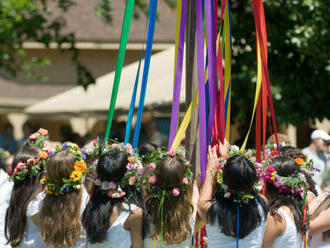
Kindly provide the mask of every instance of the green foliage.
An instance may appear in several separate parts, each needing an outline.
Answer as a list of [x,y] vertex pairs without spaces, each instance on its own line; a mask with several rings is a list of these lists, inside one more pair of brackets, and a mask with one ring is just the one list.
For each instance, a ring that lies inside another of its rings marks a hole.
[[[48,79],[37,74],[34,69],[43,66],[50,65],[51,62],[49,58],[41,58],[35,57],[28,60],[23,48],[23,43],[27,41],[32,41],[42,43],[45,47],[49,47],[54,41],[63,52],[69,52],[72,56],[72,61],[76,68],[78,81],[77,84],[82,86],[86,89],[89,85],[95,83],[95,79],[90,70],[83,65],[79,59],[79,52],[75,46],[75,37],[74,33],[62,33],[65,23],[59,18],[49,18],[52,13],[52,9],[47,5],[52,1],[48,0],[0,0],[0,68],[15,77],[19,71],[24,71],[27,75],[40,81],[45,81]],[[106,22],[112,22],[111,14],[112,15],[111,0],[94,0],[98,2],[95,8],[95,13]],[[57,0],[56,3],[58,8],[65,12],[72,6],[76,4],[78,0]],[[147,5],[147,1],[143,0],[136,0],[135,17],[139,17],[139,13],[147,14]],[[167,5],[174,6],[175,0],[166,0]]]
[[[330,77],[330,51],[327,46],[330,42],[330,11],[327,0],[280,0],[276,1],[270,0],[264,0],[268,40],[268,50],[269,54],[268,61],[276,118],[279,122],[297,124],[316,119],[330,118],[330,111],[327,105],[330,88],[328,81]],[[232,73],[232,109],[233,117],[244,123],[248,122],[252,113],[253,101],[256,83],[256,66],[255,33],[252,5],[252,0],[246,1],[231,0],[233,42],[234,50]]]

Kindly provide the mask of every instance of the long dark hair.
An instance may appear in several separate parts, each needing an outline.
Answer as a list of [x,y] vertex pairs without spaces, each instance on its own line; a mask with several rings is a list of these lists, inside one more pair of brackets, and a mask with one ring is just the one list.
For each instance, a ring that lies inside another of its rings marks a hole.
[[[128,204],[133,203],[144,210],[142,192],[134,187],[129,186],[123,189],[127,192],[131,192],[133,197],[132,197],[127,201],[123,198],[109,198],[99,187],[95,187],[93,196],[89,203],[84,210],[82,219],[83,225],[87,233],[87,238],[90,243],[99,243],[106,240],[106,234],[110,226],[109,221],[115,206],[122,210],[122,203],[126,203]],[[127,170],[128,157],[126,153],[118,149],[113,149],[101,156],[98,162],[96,170],[98,177],[101,181],[112,181],[118,183],[125,174]]]
[[[253,164],[246,158],[240,155],[236,155],[229,158],[226,163],[223,170],[223,183],[227,185],[229,190],[234,192],[243,190],[252,192],[253,185],[257,182],[257,173]],[[237,233],[237,228],[236,224],[237,220],[237,202],[234,202],[232,198],[225,198],[223,191],[217,191],[212,200],[212,205],[207,214],[208,222],[213,225],[217,221],[221,232],[228,236],[236,237]],[[256,193],[250,193],[254,196],[255,200],[249,200],[248,203],[239,202],[239,238],[241,239],[245,237],[261,224],[263,220],[258,208],[258,201],[264,212],[264,220],[267,213],[267,206],[264,200]]]
[[[276,219],[280,221],[282,218],[278,211],[281,206],[285,206],[289,208],[293,214],[296,227],[299,233],[305,233],[308,223],[303,224],[303,214],[302,207],[303,201],[302,197],[296,194],[290,193],[292,192],[286,193],[280,192],[276,187],[269,183],[266,183],[266,196],[269,201],[270,214]],[[284,156],[280,156],[272,159],[272,164],[274,168],[279,176],[289,176],[296,175],[300,170],[300,166],[292,159],[288,157]]]
[[[26,228],[27,221],[26,214],[27,209],[28,205],[32,199],[36,196],[40,182],[42,171],[40,171],[37,175],[32,177],[28,176],[23,181],[14,184],[8,209],[7,209],[5,221],[5,236],[9,243],[14,247],[19,245],[21,241]],[[27,141],[20,149],[16,154],[13,161],[12,166],[13,171],[20,161],[21,162],[26,163],[28,159],[37,157],[37,150],[31,147],[31,146]]]

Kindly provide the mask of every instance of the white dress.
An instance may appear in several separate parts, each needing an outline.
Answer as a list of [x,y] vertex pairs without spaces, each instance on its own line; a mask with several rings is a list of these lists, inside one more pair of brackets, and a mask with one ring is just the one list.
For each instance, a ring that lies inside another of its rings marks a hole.
[[133,204],[131,204],[129,210],[128,206],[123,209],[115,221],[108,230],[107,233],[107,237],[105,241],[101,243],[96,243],[92,244],[88,243],[88,247],[91,248],[98,248],[102,247],[107,248],[130,248],[131,246],[131,236],[130,231],[128,231],[124,229],[124,225],[131,212],[137,208],[137,206]]
[[10,245],[6,245],[7,241],[4,234],[5,220],[6,212],[9,205],[13,183],[8,180],[8,174],[1,169],[0,170],[0,246],[1,248],[5,248],[10,247]]
[[[209,224],[206,225],[206,228],[208,240],[208,248],[232,248],[236,247],[236,238],[221,233],[219,227],[217,219],[213,225]],[[263,237],[265,229],[266,223],[265,215],[262,207],[258,202],[257,204],[258,209],[262,219],[260,225],[248,235],[244,238],[239,240],[239,247],[260,248],[262,245]],[[280,248],[287,247],[284,246]]]
[[[164,245],[160,246],[162,245],[158,242],[154,244],[154,240],[151,239],[151,237],[146,237],[143,242],[143,247],[146,248],[156,248],[160,247],[165,248],[187,248],[191,247],[192,241],[192,237],[194,230],[196,213],[194,213],[191,218],[190,222],[191,228],[192,233],[191,234],[187,239],[179,244]],[[151,225],[150,229],[150,233],[153,233],[153,225]]]
[[280,214],[284,217],[286,225],[286,229],[284,233],[279,237],[276,239],[273,245],[273,248],[284,248],[282,247],[289,248],[302,248],[303,246],[302,238],[302,234],[298,232],[294,222],[286,212],[280,208],[278,210]]

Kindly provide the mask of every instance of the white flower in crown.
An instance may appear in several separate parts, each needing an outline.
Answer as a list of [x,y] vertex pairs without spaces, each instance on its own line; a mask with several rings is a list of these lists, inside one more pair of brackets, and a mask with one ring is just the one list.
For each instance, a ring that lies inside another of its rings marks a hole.
[[241,149],[239,147],[235,145],[231,145],[230,147],[230,151],[235,152],[237,152]]

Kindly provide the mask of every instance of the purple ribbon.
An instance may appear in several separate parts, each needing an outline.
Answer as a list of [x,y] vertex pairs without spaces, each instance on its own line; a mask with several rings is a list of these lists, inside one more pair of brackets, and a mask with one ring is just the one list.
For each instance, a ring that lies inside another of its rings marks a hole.
[[171,115],[170,132],[169,137],[168,150],[170,150],[176,134],[177,128],[179,110],[180,100],[181,82],[182,78],[183,58],[184,48],[185,32],[186,22],[186,18],[187,0],[183,0],[182,3],[181,18],[179,38],[178,49],[177,61],[176,68],[173,98],[172,111]]
[[205,10],[207,45],[207,51],[209,62],[208,66],[209,84],[209,106],[208,129],[208,141],[210,140],[212,133],[212,129],[214,121],[215,113],[216,100],[217,90],[217,77],[216,72],[217,74],[216,65],[216,35],[215,30],[214,15],[213,10],[212,1],[205,1]]
[[197,42],[196,40],[197,50],[197,68],[199,100],[199,105],[198,103],[199,111],[199,125],[200,159],[200,165],[201,177],[203,183],[205,178],[206,173],[207,163],[207,147],[206,124],[206,114],[205,91],[205,80],[204,61],[204,57],[203,22],[203,13],[202,0],[196,0],[196,34]]

